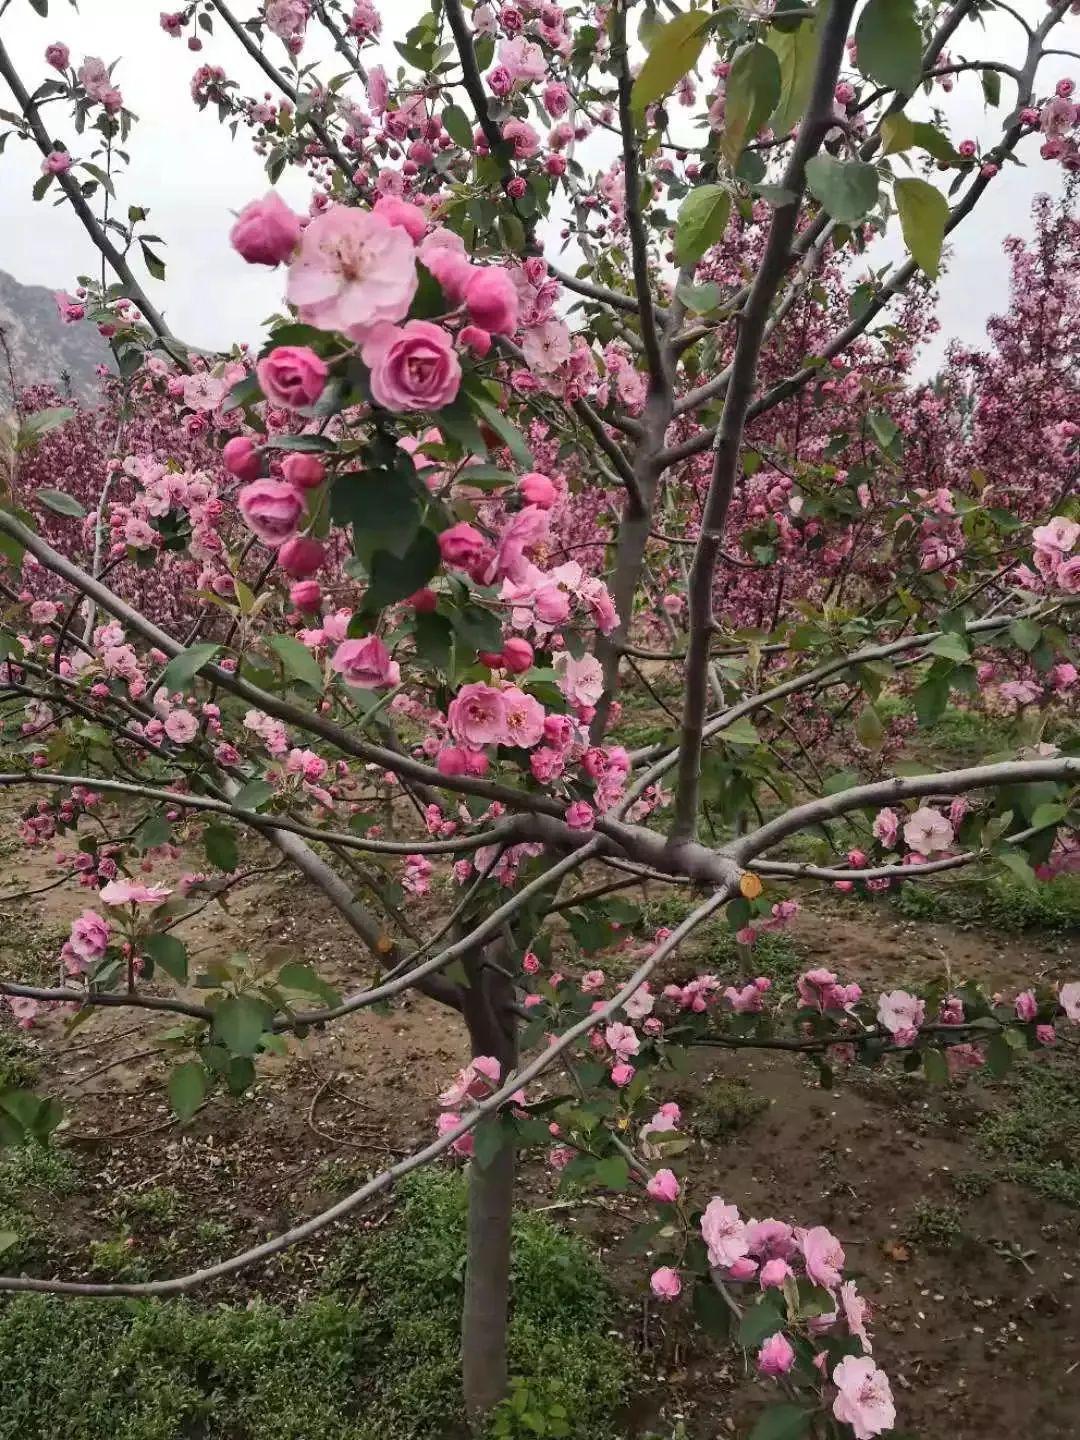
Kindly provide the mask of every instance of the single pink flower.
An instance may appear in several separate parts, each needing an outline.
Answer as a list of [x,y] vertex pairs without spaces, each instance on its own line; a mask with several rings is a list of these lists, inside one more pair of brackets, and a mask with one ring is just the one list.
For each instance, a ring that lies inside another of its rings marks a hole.
[[764,1341],[758,1352],[757,1367],[761,1374],[774,1377],[787,1374],[792,1368],[795,1362],[795,1351],[782,1331],[774,1334]]
[[505,744],[527,749],[538,744],[543,737],[545,713],[539,701],[516,687],[508,687],[502,691],[505,707]]
[[646,1190],[650,1198],[659,1203],[674,1203],[680,1193],[680,1185],[678,1179],[670,1169],[663,1168],[657,1171],[652,1175],[647,1183]]
[[847,1356],[834,1369],[832,1377],[838,1391],[833,1403],[833,1415],[840,1421],[851,1426],[857,1440],[868,1440],[894,1427],[896,1415],[888,1377],[877,1369],[872,1358]]
[[511,335],[518,327],[519,302],[517,290],[506,271],[496,267],[475,268],[466,285],[464,299],[473,323],[489,333]]
[[274,267],[290,257],[301,237],[300,219],[280,198],[273,190],[261,199],[251,202],[240,211],[230,233],[230,243],[246,262]]
[[654,1271],[650,1278],[650,1289],[656,1298],[666,1302],[671,1302],[678,1298],[682,1288],[682,1283],[678,1271],[670,1267],[664,1266]]
[[595,820],[595,810],[587,802],[578,800],[567,806],[564,817],[568,826],[573,829],[587,830],[593,827]]
[[395,413],[441,409],[456,397],[461,383],[461,368],[449,333],[440,326],[424,320],[412,320],[400,327],[384,323],[370,328],[362,344],[362,356],[371,373],[372,396],[378,404]]
[[841,1282],[845,1255],[840,1243],[825,1226],[818,1226],[799,1233],[799,1237],[807,1274],[814,1283],[831,1290]]
[[721,1199],[714,1197],[709,1202],[702,1216],[700,1224],[702,1236],[707,1246],[709,1262],[712,1266],[727,1269],[750,1252],[747,1228],[740,1216],[736,1206],[725,1204]]
[[400,679],[399,665],[391,659],[384,643],[378,636],[370,635],[361,639],[346,640],[337,647],[331,662],[332,668],[343,677],[348,684],[364,689],[388,688],[397,685]]
[[472,682],[463,686],[448,707],[447,716],[451,733],[465,745],[481,750],[486,745],[503,742],[506,730],[506,705],[502,692],[480,682]]
[[295,534],[304,506],[302,498],[295,488],[286,483],[267,479],[260,479],[242,487],[237,496],[238,507],[245,523],[260,540],[272,547],[278,547]]
[[559,688],[568,701],[576,705],[595,705],[603,693],[603,671],[600,663],[595,656],[587,654],[576,660],[568,651],[561,651],[555,658],[553,663]]
[[488,550],[488,544],[483,534],[468,522],[461,521],[438,534],[438,543],[443,563],[453,568],[469,571]]
[[87,961],[100,959],[106,952],[111,932],[109,922],[92,910],[84,910],[72,924],[68,943],[76,955]]
[[929,856],[938,851],[947,851],[953,842],[954,836],[953,828],[948,819],[929,807],[920,807],[907,821],[904,826],[904,839],[910,848],[922,855]]
[[147,886],[135,881],[121,879],[112,881],[100,890],[99,895],[102,903],[110,907],[131,904],[155,907],[161,904],[172,894],[171,890],[161,885]]
[[880,997],[877,1013],[878,1022],[897,1039],[898,1043],[904,1043],[897,1038],[907,1032],[916,1032],[925,1020],[925,1003],[922,999],[902,990],[898,989],[884,994]]
[[256,370],[260,386],[270,403],[289,409],[300,409],[314,405],[324,390],[328,374],[327,364],[307,346],[284,346],[275,348],[270,354],[257,363]]
[[1059,999],[1068,1019],[1074,1022],[1080,1022],[1080,982],[1069,982],[1062,985],[1059,992]]
[[405,316],[416,292],[417,280],[414,245],[408,231],[381,214],[335,204],[311,220],[302,235],[298,254],[290,266],[286,295],[290,304],[296,306],[301,322],[326,330],[341,330],[358,339],[380,322],[396,322]]

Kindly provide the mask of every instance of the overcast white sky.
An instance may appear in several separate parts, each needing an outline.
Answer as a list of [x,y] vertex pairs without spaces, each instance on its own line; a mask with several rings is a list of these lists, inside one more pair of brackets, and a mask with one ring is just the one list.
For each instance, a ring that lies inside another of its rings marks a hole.
[[[153,228],[166,238],[167,281],[146,286],[179,336],[210,349],[259,336],[261,319],[281,306],[281,274],[240,263],[226,242],[232,211],[267,188],[266,177],[242,130],[235,143],[212,111],[196,112],[187,89],[199,62],[219,63],[249,93],[263,91],[262,75],[220,23],[198,56],[159,29],[157,0],[81,0],[79,13],[54,0],[48,20],[37,17],[26,0],[15,0],[2,20],[3,40],[30,89],[48,74],[42,52],[49,41],[64,40],[78,64],[86,53],[121,62],[114,77],[140,121],[131,138],[132,165],[121,183],[121,199],[150,206]],[[1000,244],[1006,233],[1029,233],[1031,199],[1042,190],[1060,191],[1063,171],[1039,158],[1037,141],[1027,140],[1019,151],[1026,168],[1008,167],[957,232],[950,269],[940,284],[942,333],[920,365],[930,371],[950,338],[979,342],[988,316],[1005,308],[1008,270]],[[96,265],[96,255],[69,207],[32,202],[30,191],[41,162],[37,150],[11,140],[0,161],[0,267],[22,282],[64,289]],[[1002,111],[986,111],[977,77],[968,73],[944,101],[954,142],[969,136],[990,143],[1000,131],[1000,116],[1011,108],[1015,87],[1005,79]],[[1000,13],[981,25],[963,25],[951,47],[952,58],[1016,58],[1023,35],[1017,23]],[[386,44],[400,38],[426,6],[425,0],[398,0],[383,6]],[[1080,63],[1048,56],[1040,75],[1039,92],[1045,94],[1059,77],[1072,72],[1080,83]],[[286,172],[277,188],[299,208],[305,208],[309,189],[299,174]],[[1057,32],[1059,46],[1080,51],[1080,18],[1071,16]],[[1045,11],[1045,0],[1014,0],[1015,7],[1036,23]],[[255,0],[237,0],[235,9],[244,17],[256,13]],[[892,236],[879,248],[882,260],[900,252]],[[78,137],[61,128],[70,149],[79,154]],[[392,74],[398,59],[391,47],[383,59]],[[0,81],[0,107],[10,107],[10,97]]]

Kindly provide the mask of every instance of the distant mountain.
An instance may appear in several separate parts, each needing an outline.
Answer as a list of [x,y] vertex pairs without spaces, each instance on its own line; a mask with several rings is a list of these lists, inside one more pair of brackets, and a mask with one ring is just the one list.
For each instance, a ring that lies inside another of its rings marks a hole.
[[[0,330],[9,349],[17,387],[38,383],[51,383],[65,396],[69,395],[90,403],[96,401],[99,383],[95,368],[103,363],[112,366],[111,351],[92,324],[83,322],[67,324],[60,320],[52,291],[44,287],[24,285],[0,270]],[[11,399],[11,387],[6,360],[0,351],[0,407]]]

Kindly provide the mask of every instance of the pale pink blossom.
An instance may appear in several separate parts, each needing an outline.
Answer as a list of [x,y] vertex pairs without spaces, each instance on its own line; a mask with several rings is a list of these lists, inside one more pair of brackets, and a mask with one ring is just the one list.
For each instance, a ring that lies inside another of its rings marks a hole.
[[1059,992],[1059,999],[1068,1019],[1074,1022],[1080,1022],[1080,982],[1069,982],[1062,985]]
[[838,1391],[833,1403],[833,1415],[840,1421],[851,1426],[856,1440],[868,1440],[894,1427],[896,1415],[888,1377],[877,1368],[871,1358],[847,1356],[834,1369],[832,1377]]
[[572,705],[594,706],[603,694],[603,668],[594,655],[587,654],[576,660],[568,651],[562,651],[554,657],[553,666],[556,672],[558,688]]
[[405,230],[373,212],[335,204],[312,219],[302,234],[298,253],[289,268],[287,298],[297,309],[302,322],[327,330],[340,330],[360,339],[376,324],[401,320],[410,307],[418,285],[413,241]]
[[920,807],[905,823],[903,832],[906,843],[913,850],[925,856],[949,850],[954,838],[953,828],[946,817],[929,807]]
[[845,1254],[837,1238],[823,1225],[797,1232],[802,1250],[807,1274],[814,1283],[831,1290],[839,1284],[842,1278],[842,1269],[845,1262]]
[[749,1253],[749,1243],[746,1226],[740,1216],[736,1206],[727,1204],[715,1196],[709,1202],[702,1216],[700,1224],[702,1236],[706,1243],[710,1265],[727,1269]]
[[611,1051],[622,1061],[626,1061],[637,1054],[640,1048],[640,1041],[633,1028],[620,1022],[614,1022],[605,1029],[604,1040]]
[[880,995],[877,1013],[878,1023],[895,1037],[918,1030],[925,1020],[925,1001],[901,989],[897,989]]
[[135,905],[144,905],[155,907],[163,903],[172,894],[172,890],[161,885],[147,886],[139,882],[118,878],[100,889],[99,895],[102,903],[108,906]]
[[891,849],[895,846],[899,829],[899,821],[896,812],[890,808],[886,807],[879,811],[873,822],[872,831],[875,837],[885,849]]

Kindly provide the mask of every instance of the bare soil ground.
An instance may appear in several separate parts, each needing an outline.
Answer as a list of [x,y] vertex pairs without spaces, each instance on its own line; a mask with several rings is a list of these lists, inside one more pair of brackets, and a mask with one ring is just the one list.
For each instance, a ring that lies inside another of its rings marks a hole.
[[[984,1113],[1008,1102],[1008,1089],[980,1082],[941,1092],[887,1073],[844,1078],[829,1092],[797,1057],[705,1055],[676,1087],[707,1133],[691,1156],[695,1185],[739,1204],[744,1213],[830,1225],[842,1239],[852,1269],[875,1304],[875,1353],[893,1378],[902,1429],[928,1440],[981,1440],[997,1433],[1055,1440],[1080,1434],[1080,1213],[1000,1178],[975,1136]],[[183,1129],[171,1119],[161,1088],[168,1064],[158,1052],[172,1018],[106,1011],[68,1037],[57,1015],[32,1032],[44,1065],[39,1090],[67,1097],[70,1117],[56,1139],[78,1163],[81,1189],[34,1199],[41,1243],[23,1264],[37,1274],[143,1277],[175,1274],[229,1254],[318,1210],[433,1132],[436,1093],[466,1056],[465,1039],[455,1016],[424,999],[408,998],[381,1015],[369,1011],[293,1044],[289,1058],[262,1062],[255,1091],[240,1103],[214,1097]],[[681,1417],[691,1438],[744,1433],[761,1387],[746,1381],[737,1355],[697,1331],[683,1305],[659,1310],[647,1300],[647,1261],[620,1257],[616,1247],[642,1212],[628,1197],[597,1197],[580,1209],[563,1208],[552,1177],[536,1165],[526,1169],[523,1200],[611,1249],[628,1334],[641,1356],[638,1393],[626,1418],[627,1435],[669,1434]],[[826,901],[800,918],[791,937],[810,963],[824,964],[870,988],[950,970],[992,983],[1078,972],[1077,936],[1007,936],[897,920],[888,912],[839,907]],[[269,876],[206,910],[185,929],[193,959],[284,945],[337,986],[352,986],[371,974],[353,939],[318,898],[281,876]],[[25,975],[28,954],[51,953],[86,897],[67,885],[0,908],[0,968]],[[296,1299],[315,1287],[338,1231],[201,1292],[205,1300]],[[20,849],[0,864],[4,894],[48,882],[49,856],[29,860]],[[716,1080],[745,1079],[760,1100],[730,1112],[714,1096],[743,1093]],[[1065,1037],[1048,1065],[1076,1071],[1077,1043]],[[383,1198],[352,1226],[380,1225],[394,1202]]]

